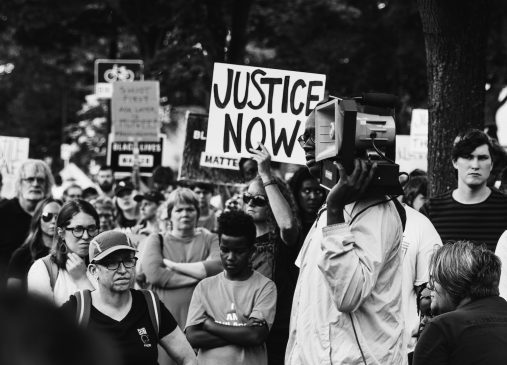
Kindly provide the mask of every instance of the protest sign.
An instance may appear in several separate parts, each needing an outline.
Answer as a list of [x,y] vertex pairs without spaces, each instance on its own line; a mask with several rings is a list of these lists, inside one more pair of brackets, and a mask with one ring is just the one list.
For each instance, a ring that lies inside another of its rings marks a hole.
[[[164,158],[164,151],[167,151],[167,141],[165,135],[161,135],[157,141],[149,142],[139,142],[138,145],[139,152],[137,158],[138,160],[140,175],[150,177],[154,168],[158,166],[167,166],[167,163]],[[107,163],[117,175],[123,175],[120,173],[130,174],[134,165],[135,156],[134,153],[135,145],[133,141],[113,141],[109,137],[108,147]]]
[[414,153],[422,153],[427,154],[428,130],[428,109],[413,109],[412,113],[410,134],[411,140],[411,151]]
[[325,86],[325,75],[255,67],[215,63],[209,112],[209,118],[206,148],[206,153],[238,158],[250,156],[249,148],[257,148],[257,142],[262,142],[271,153],[273,161],[300,164],[305,164],[304,152],[297,142],[297,137],[304,133],[304,124],[311,111],[324,96]]
[[409,173],[415,169],[419,169],[427,171],[427,151],[414,151],[412,148],[412,137],[408,135],[396,135],[396,157],[395,161],[400,167],[400,172],[404,172]]
[[15,181],[17,172],[19,167],[24,161],[28,159],[29,147],[29,138],[23,138],[0,136],[0,169],[3,179],[3,185],[1,193],[1,196],[5,198],[11,198],[15,197]]
[[112,131],[114,141],[125,141],[132,137],[137,141],[142,141],[155,142],[159,140],[158,134],[160,130],[159,115],[159,83],[156,81],[135,81],[131,82],[117,82],[113,83],[113,95],[111,105]]
[[206,152],[205,149],[207,138],[208,116],[204,114],[187,113],[186,118],[186,131],[182,156],[179,169],[178,180],[198,182],[206,182],[221,185],[236,185],[244,182],[240,170],[241,159],[234,157],[228,157],[221,155]]

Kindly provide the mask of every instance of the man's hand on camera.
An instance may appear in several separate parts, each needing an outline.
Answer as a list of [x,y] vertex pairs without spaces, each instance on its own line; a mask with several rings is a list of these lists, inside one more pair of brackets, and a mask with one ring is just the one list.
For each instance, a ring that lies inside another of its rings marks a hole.
[[373,178],[376,167],[376,163],[372,165],[364,160],[355,159],[354,164],[354,169],[351,175],[348,175],[341,163],[335,162],[339,175],[339,180],[329,193],[327,199],[327,224],[330,225],[344,222],[343,209],[345,205],[351,203],[360,199]]

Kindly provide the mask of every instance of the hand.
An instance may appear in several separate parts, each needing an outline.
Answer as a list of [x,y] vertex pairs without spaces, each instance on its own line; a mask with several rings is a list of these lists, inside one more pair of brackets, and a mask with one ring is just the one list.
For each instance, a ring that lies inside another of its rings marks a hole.
[[205,315],[206,319],[204,320],[203,325],[203,329],[205,330],[209,330],[210,326],[215,322],[213,318],[206,314]]
[[267,324],[265,320],[254,318],[249,318],[247,323],[246,326],[248,326],[257,327],[255,326],[261,327],[265,325],[267,326]]
[[260,150],[254,149],[253,148],[249,149],[249,152],[252,153],[251,158],[257,162],[258,168],[258,172],[263,181],[271,180],[271,170],[270,168],[271,156],[269,152],[262,143],[259,143]]
[[69,274],[75,281],[79,281],[84,277],[86,277],[86,267],[85,262],[80,256],[73,252],[69,252],[71,253],[67,253],[66,269]]
[[170,270],[173,270],[175,268],[176,264],[176,263],[168,259],[164,258],[163,261],[164,265]]
[[344,167],[340,163],[336,162],[335,163],[339,173],[339,180],[329,193],[327,198],[328,220],[328,224],[340,223],[344,221],[343,216],[343,209],[345,205],[360,199],[373,178],[376,168],[376,162],[372,165],[363,160],[355,159],[354,164],[354,169],[351,175],[348,175]]

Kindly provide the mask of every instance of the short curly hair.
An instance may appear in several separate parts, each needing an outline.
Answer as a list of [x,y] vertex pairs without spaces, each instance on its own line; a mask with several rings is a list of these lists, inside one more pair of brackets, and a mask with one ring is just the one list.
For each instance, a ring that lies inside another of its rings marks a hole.
[[255,225],[251,216],[242,211],[226,211],[221,214],[218,218],[218,233],[220,241],[223,234],[228,236],[239,237],[245,237],[250,245],[254,245],[256,237],[256,229]]

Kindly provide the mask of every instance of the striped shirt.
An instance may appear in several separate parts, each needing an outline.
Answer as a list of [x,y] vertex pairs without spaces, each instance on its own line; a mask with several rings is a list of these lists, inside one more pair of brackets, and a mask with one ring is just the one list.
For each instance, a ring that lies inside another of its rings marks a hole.
[[474,204],[463,204],[455,200],[452,196],[452,191],[447,192],[439,196],[430,199],[421,210],[431,221],[445,244],[449,241],[468,240],[477,244],[481,244],[485,243],[490,250],[494,251],[501,235],[507,228],[507,196],[496,190],[492,189],[491,193],[487,199],[480,203]]

